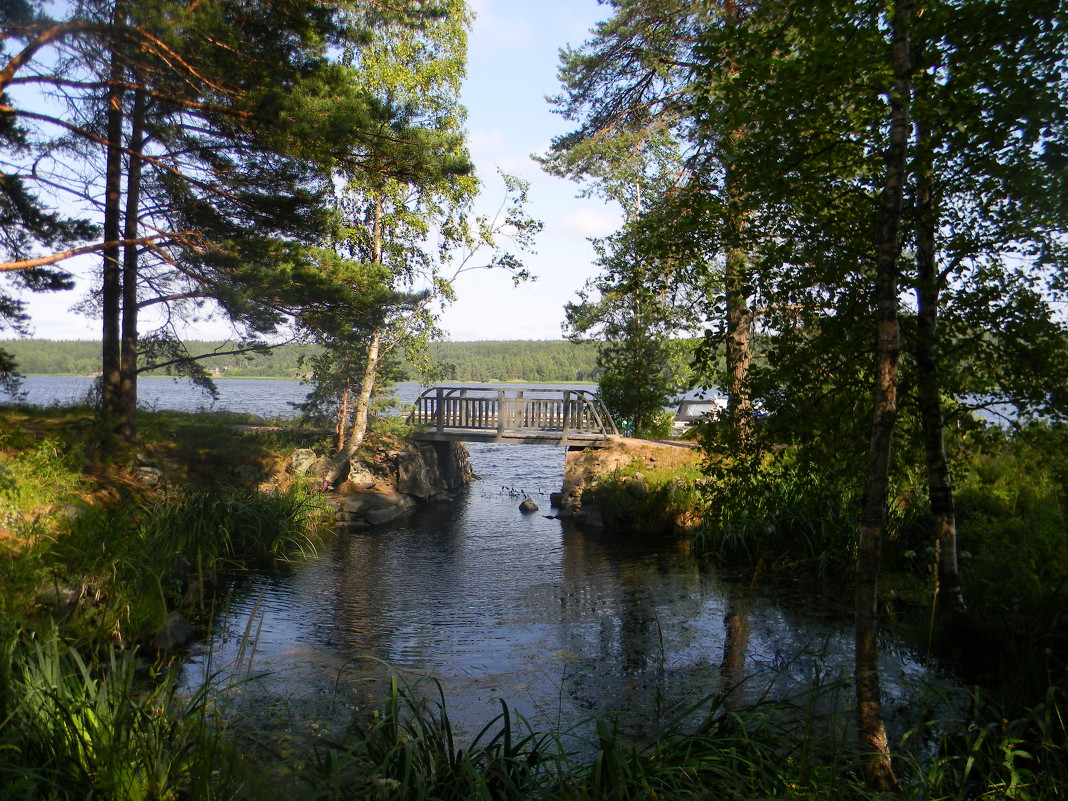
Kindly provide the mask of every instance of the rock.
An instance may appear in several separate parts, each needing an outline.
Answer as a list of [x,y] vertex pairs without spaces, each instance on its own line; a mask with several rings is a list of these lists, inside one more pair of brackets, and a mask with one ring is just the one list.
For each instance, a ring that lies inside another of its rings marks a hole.
[[367,512],[365,516],[367,523],[374,525],[380,525],[393,520],[404,514],[407,510],[400,507],[391,506],[373,509]]
[[602,512],[598,508],[587,506],[576,510],[573,517],[575,523],[584,526],[596,528],[604,528],[604,522]]
[[359,515],[368,507],[370,503],[369,499],[347,495],[340,505],[341,511],[349,518],[354,517]]
[[232,472],[237,479],[248,484],[257,483],[262,475],[260,469],[253,465],[247,464],[241,464],[233,467]]
[[627,481],[626,486],[626,491],[631,497],[638,498],[643,498],[647,496],[649,491],[647,486],[644,481],[644,477],[640,474],[636,474]]
[[552,492],[549,496],[551,508],[559,509],[561,507],[563,499],[563,492]]
[[370,489],[374,487],[376,483],[375,477],[361,464],[354,461],[350,463],[350,468],[347,481],[359,489]]
[[193,565],[181,552],[177,552],[174,557],[171,566],[160,579],[161,586],[166,589],[177,589],[181,594],[188,585],[193,574]]
[[324,478],[328,473],[332,467],[333,461],[329,456],[323,456],[316,459],[309,467],[307,471],[308,476],[318,479]]
[[426,499],[444,489],[438,462],[437,451],[431,447],[413,446],[394,455],[397,474],[397,491],[417,498]]
[[153,487],[158,486],[163,476],[163,471],[156,467],[144,466],[139,466],[133,472],[133,477],[135,481],[149,487]]
[[168,615],[167,620],[154,636],[152,643],[157,650],[170,650],[182,647],[190,642],[195,635],[195,631],[191,624],[178,612],[172,610]]
[[471,480],[472,473],[468,459],[466,448],[460,443],[417,443],[391,454],[396,470],[396,487],[399,492],[424,500],[456,490]]
[[189,581],[184,595],[182,601],[182,605],[191,605],[198,604],[203,606],[211,589],[212,582],[206,577],[196,576]]
[[38,593],[37,602],[54,610],[65,609],[73,609],[77,604],[81,596],[81,591],[66,585],[56,583],[43,589]]
[[392,506],[401,507],[405,512],[415,506],[415,501],[410,497],[404,494],[393,492],[385,492],[381,493],[372,493],[368,495],[368,499],[375,507]]
[[336,526],[340,528],[348,529],[348,530],[369,528],[371,525],[367,520],[361,519],[357,519],[355,520],[345,520],[337,522]]
[[290,457],[287,468],[288,472],[298,475],[305,475],[318,458],[313,450],[309,449],[299,449],[294,451]]
[[523,513],[528,514],[536,512],[540,509],[530,496],[526,496],[519,506],[519,510]]

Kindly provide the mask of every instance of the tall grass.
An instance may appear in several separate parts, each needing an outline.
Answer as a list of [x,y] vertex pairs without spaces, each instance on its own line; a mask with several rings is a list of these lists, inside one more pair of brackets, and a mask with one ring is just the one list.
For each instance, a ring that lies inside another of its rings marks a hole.
[[241,761],[211,713],[207,688],[189,698],[178,698],[170,676],[154,686],[135,679],[137,660],[134,652],[110,650],[102,664],[94,664],[63,643],[55,630],[40,637],[8,636],[0,658],[0,792],[4,798],[88,799],[93,798],[132,801],[187,798],[233,799],[241,785],[239,774]]
[[325,511],[318,497],[296,486],[287,492],[272,495],[232,488],[209,492],[184,491],[116,506],[91,507],[70,522],[69,530],[54,537],[42,559],[57,583],[80,583],[108,600],[80,620],[95,635],[135,643],[163,623],[169,610],[198,603],[222,568],[305,556],[314,550]]
[[18,535],[26,535],[32,531],[40,510],[53,504],[75,500],[89,484],[82,473],[79,459],[55,439],[46,438],[7,459],[0,458],[0,529],[8,528]]
[[[501,702],[501,711],[470,742],[458,743],[442,697],[433,705],[394,682],[387,698],[369,721],[352,729],[344,742],[317,742],[312,760],[287,766],[302,786],[292,794],[309,799],[382,799],[408,801],[471,799],[589,801],[636,799],[840,799],[847,801],[873,798],[864,786],[862,760],[843,710],[825,708],[819,690],[788,700],[731,708],[720,695],[702,701],[706,721],[695,728],[682,722],[692,719],[693,708],[644,739],[628,741],[610,721],[593,718],[570,732],[539,734]],[[956,710],[946,697],[934,697],[941,717],[920,717],[893,747],[903,798],[918,801],[982,799],[1064,799],[1068,782],[1068,762],[1063,747],[1064,713],[1053,699],[1014,719],[996,717],[976,693]]]

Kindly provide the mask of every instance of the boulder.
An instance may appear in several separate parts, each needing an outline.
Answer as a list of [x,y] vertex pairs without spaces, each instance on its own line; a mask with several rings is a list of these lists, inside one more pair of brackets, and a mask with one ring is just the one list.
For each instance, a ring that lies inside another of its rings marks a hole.
[[523,513],[528,514],[536,512],[540,509],[531,497],[527,495],[519,506],[519,510]]
[[287,467],[288,472],[298,475],[305,475],[318,458],[313,450],[309,449],[299,449],[294,451],[290,457]]
[[602,513],[598,508],[587,506],[579,509],[574,512],[573,519],[576,524],[583,526],[594,528],[604,528],[604,521]]
[[396,471],[396,491],[424,500],[449,493],[459,489],[471,480],[472,473],[466,449],[461,443],[412,443],[402,450],[394,451],[391,455]]
[[156,467],[144,465],[134,469],[133,473],[133,477],[135,481],[149,487],[155,487],[159,485],[163,476],[163,471]]
[[340,504],[340,509],[347,518],[359,517],[371,504],[371,500],[363,496],[346,496]]
[[374,487],[376,483],[375,477],[361,463],[354,460],[350,464],[350,468],[347,481],[359,489],[370,489]]
[[256,483],[260,480],[262,473],[260,469],[254,465],[248,464],[235,465],[232,469],[233,474],[238,480],[248,484]]
[[397,506],[387,506],[373,509],[367,512],[365,516],[366,522],[371,525],[380,525],[393,520],[401,516],[407,511],[405,508]]
[[418,498],[425,499],[436,493],[438,474],[436,452],[432,449],[425,450],[421,447],[412,447],[394,454],[397,477],[396,484],[398,492]]
[[167,620],[154,636],[152,643],[157,650],[170,650],[182,647],[190,642],[195,634],[195,629],[179,612],[171,610],[168,614]]
[[307,471],[307,475],[313,478],[320,479],[325,477],[332,467],[333,461],[329,456],[323,456],[317,458],[309,467]]

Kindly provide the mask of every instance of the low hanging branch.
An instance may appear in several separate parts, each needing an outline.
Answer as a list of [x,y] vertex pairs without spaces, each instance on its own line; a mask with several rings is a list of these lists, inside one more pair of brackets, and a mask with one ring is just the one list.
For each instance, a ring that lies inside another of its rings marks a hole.
[[171,241],[192,235],[191,231],[181,234],[163,234],[133,239],[123,239],[108,241],[104,241],[40,257],[4,262],[0,262],[0,272],[9,272],[34,269],[39,267],[51,265],[81,255],[100,252],[110,247],[122,247],[128,245],[147,245],[165,241]]

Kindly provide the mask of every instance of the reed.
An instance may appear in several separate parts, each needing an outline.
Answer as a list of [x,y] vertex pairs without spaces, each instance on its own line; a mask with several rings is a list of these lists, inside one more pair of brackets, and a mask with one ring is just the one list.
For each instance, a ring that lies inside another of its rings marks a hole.
[[212,714],[207,687],[189,698],[179,698],[170,675],[154,685],[136,677],[137,659],[133,651],[110,650],[103,661],[96,664],[65,644],[55,630],[40,636],[7,636],[0,657],[0,784],[4,798],[88,799],[95,798],[134,801],[182,798],[235,799],[241,786],[242,760],[229,742],[218,719]]
[[42,562],[60,584],[76,583],[107,602],[98,604],[89,616],[83,615],[80,622],[88,628],[89,636],[136,642],[162,624],[168,610],[196,604],[223,569],[303,557],[315,551],[326,513],[318,497],[296,486],[285,493],[267,494],[233,488],[209,492],[184,491],[120,505],[90,507],[69,523],[69,530],[55,537],[42,555]]

